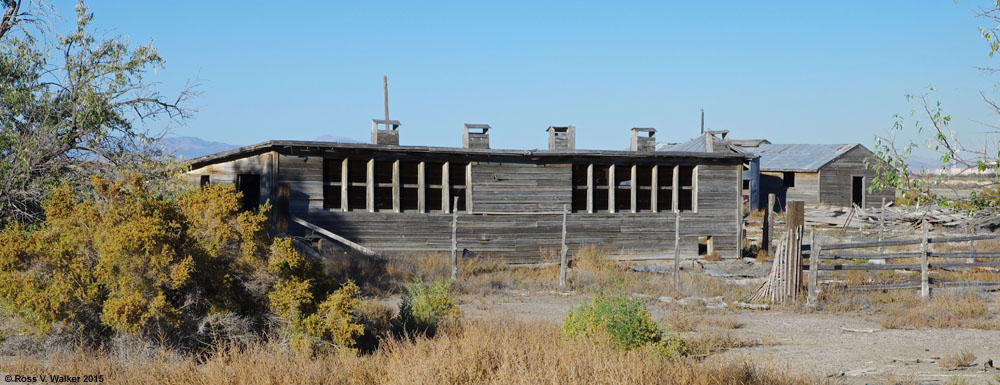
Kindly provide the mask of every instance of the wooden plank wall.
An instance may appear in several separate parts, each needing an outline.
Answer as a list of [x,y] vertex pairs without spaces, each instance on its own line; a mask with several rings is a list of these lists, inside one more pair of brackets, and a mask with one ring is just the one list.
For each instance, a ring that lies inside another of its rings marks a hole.
[[794,187],[784,188],[784,172],[766,172],[762,171],[760,174],[760,206],[765,208],[768,194],[775,194],[776,198],[777,210],[783,211],[787,206],[787,200],[799,200],[809,203],[815,203],[819,201],[819,173],[797,172],[794,173],[795,183]]
[[209,182],[213,184],[235,184],[239,174],[252,174],[261,175],[260,184],[260,203],[262,204],[273,198],[273,194],[277,181],[274,177],[278,174],[276,168],[278,164],[276,151],[206,166],[186,172],[182,179],[193,185],[199,185],[202,176],[206,175],[210,178]]
[[857,146],[849,151],[820,170],[820,200],[831,205],[851,206],[852,176],[863,176],[865,182],[866,206],[871,207],[880,206],[883,197],[888,202],[892,202],[895,197],[895,190],[878,191],[871,193],[867,192],[872,180],[875,176],[875,172],[865,168],[865,159],[876,160],[873,153],[861,146]]
[[[511,262],[536,262],[548,250],[558,251],[561,234],[561,216],[529,214],[538,211],[558,212],[572,201],[572,166],[568,163],[549,164],[538,160],[464,161],[455,159],[454,163],[471,165],[471,196],[475,214],[459,213],[458,247],[479,254],[504,258]],[[323,157],[280,155],[278,183],[288,183],[291,189],[289,207],[290,213],[365,246],[387,252],[450,251],[450,214],[439,212],[406,212],[323,209]],[[697,200],[693,206],[698,210],[682,212],[681,245],[683,258],[698,258],[698,236],[712,236],[713,249],[726,259],[739,257],[740,165],[700,165],[695,170]],[[571,213],[567,221],[569,246],[572,253],[586,245],[596,245],[626,252],[637,257],[673,256],[674,212]],[[518,215],[489,215],[490,212],[526,212]]]
[[476,212],[544,212],[561,211],[564,205],[571,204],[572,197],[571,164],[548,164],[540,162],[472,162],[472,198]]

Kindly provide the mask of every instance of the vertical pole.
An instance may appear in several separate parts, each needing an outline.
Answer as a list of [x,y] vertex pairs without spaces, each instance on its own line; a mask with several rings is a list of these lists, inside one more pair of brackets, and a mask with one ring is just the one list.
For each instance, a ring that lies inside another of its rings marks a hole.
[[277,187],[277,199],[275,207],[277,213],[275,227],[275,232],[279,234],[288,234],[289,212],[290,184],[286,183],[279,183]]
[[808,279],[808,283],[807,304],[812,307],[817,306],[818,294],[818,275],[819,257],[821,250],[821,246],[816,241],[815,230],[811,230],[810,235],[810,263]]
[[701,130],[701,134],[704,134],[705,132],[705,127],[704,121],[705,123],[704,114],[704,109],[701,109],[701,126],[700,124]]
[[341,183],[341,211],[345,212],[349,210],[348,196],[349,186],[349,161],[346,157],[342,162]]
[[568,248],[566,243],[567,231],[567,219],[568,207],[564,203],[563,207],[562,230],[561,252],[560,257],[560,278],[559,284],[561,289],[565,289],[567,276],[567,256]]
[[375,166],[375,159],[370,159],[367,164],[366,203],[366,207],[369,212],[374,212],[376,211],[374,199],[375,193],[375,188],[376,184],[374,172]]
[[928,224],[925,220],[922,224],[921,260],[921,298],[925,299],[925,300],[930,298],[929,278],[929,265],[928,261],[929,243],[929,228]]
[[680,240],[680,216],[679,212],[675,213],[674,250],[674,269],[673,273],[674,287],[675,291],[679,291],[679,278]]
[[457,265],[457,235],[458,201],[459,197],[455,197],[454,202],[454,207],[452,211],[453,216],[452,221],[452,237],[451,260],[451,280],[454,281],[457,279],[458,268]]
[[383,75],[384,87],[384,98],[385,116],[385,120],[386,130],[390,130],[389,117],[388,95],[387,84],[387,75]]
[[676,164],[673,168],[672,179],[672,206],[671,206],[674,212],[680,212],[679,205],[680,184],[679,180],[680,166]]
[[467,213],[473,213],[473,178],[472,171],[473,165],[471,162],[466,165],[465,170],[465,208]]
[[616,206],[615,197],[617,189],[617,184],[615,178],[616,166],[613,164],[609,166],[608,173],[608,187],[609,185],[608,194],[608,213],[615,213]]
[[639,186],[638,187],[637,174],[638,166],[634,163],[631,168],[630,180],[630,202],[631,204],[630,211],[635,214],[638,210],[637,201],[637,194]]
[[772,240],[774,237],[773,231],[774,227],[774,208],[776,196],[773,192],[768,195],[768,204],[766,210],[766,218],[765,225],[766,229],[764,230],[765,236],[762,242],[762,247],[769,252],[773,252],[773,248],[771,246]]
[[400,184],[400,160],[394,160],[392,168],[392,196],[393,212],[397,213],[401,212],[401,208],[400,199],[402,187]]
[[422,161],[418,163],[417,176],[417,211],[420,213],[426,213],[426,177],[425,162]]
[[655,213],[658,212],[658,201],[659,197],[658,194],[659,188],[658,171],[659,165],[654,165],[651,170],[651,189],[650,198],[651,204],[650,211]]
[[[882,243],[884,239],[885,221],[886,214],[885,211],[885,197],[882,198],[882,203],[879,215],[879,222],[878,241],[879,245],[876,252],[880,255],[883,254],[884,250]],[[886,259],[880,258],[875,260],[884,264]]]
[[450,205],[448,204],[450,200],[450,162],[444,162],[442,166],[442,201],[442,211],[446,213],[450,212]]
[[592,163],[588,164],[587,171],[587,213],[594,213],[594,194],[595,190],[594,181],[594,166]]
[[[966,220],[966,230],[967,236],[971,236],[973,225],[971,220]],[[975,250],[975,241],[970,239],[969,244],[969,252],[974,254]],[[974,258],[970,257],[966,259],[966,263],[975,263]]]

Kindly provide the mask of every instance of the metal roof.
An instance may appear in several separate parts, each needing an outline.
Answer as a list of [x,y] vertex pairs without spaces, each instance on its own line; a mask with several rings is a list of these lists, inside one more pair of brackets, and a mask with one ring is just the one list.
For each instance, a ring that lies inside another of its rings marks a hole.
[[459,155],[498,156],[553,157],[577,157],[638,158],[661,157],[665,158],[676,157],[699,159],[724,160],[743,159],[752,156],[746,153],[708,153],[680,152],[672,150],[653,152],[573,149],[555,150],[525,150],[479,149],[440,147],[385,145],[329,142],[272,140],[227,151],[191,159],[188,164],[195,168],[216,162],[225,161],[282,148],[291,148],[361,150],[371,150],[389,152],[414,153],[435,153]]
[[741,149],[760,156],[760,170],[765,171],[817,171],[825,165],[859,145],[860,144],[782,144],[762,143],[757,147],[745,147]]
[[[706,152],[705,140],[705,136],[700,136],[683,143],[656,143],[656,151],[685,152]],[[734,153],[744,154],[749,152],[729,144],[717,138],[713,138],[713,148],[718,153],[720,149],[728,147]]]

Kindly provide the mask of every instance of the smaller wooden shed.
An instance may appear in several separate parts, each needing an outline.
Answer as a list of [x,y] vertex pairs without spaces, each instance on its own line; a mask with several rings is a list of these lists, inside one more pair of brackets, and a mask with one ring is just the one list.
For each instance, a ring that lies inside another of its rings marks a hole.
[[776,195],[777,203],[783,210],[788,200],[800,200],[810,203],[824,203],[837,206],[852,206],[871,207],[881,205],[883,197],[889,203],[895,198],[895,191],[891,189],[884,190],[872,189],[872,181],[876,174],[866,166],[866,161],[873,162],[879,161],[872,152],[860,144],[776,144],[763,140],[743,140],[732,142],[735,147],[758,156],[760,174],[758,204],[763,208],[766,204],[767,196],[772,193]]

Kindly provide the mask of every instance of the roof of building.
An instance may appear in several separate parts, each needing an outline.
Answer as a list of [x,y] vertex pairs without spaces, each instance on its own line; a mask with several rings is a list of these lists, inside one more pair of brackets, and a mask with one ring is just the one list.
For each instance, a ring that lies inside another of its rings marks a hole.
[[730,141],[734,146],[741,147],[758,147],[762,144],[770,144],[771,142],[765,139],[735,139]]
[[[657,143],[656,147],[656,151],[683,152],[706,152],[706,141],[704,136],[699,136],[683,143]],[[724,141],[713,136],[713,149],[715,153],[725,153],[721,149],[729,148],[732,153],[744,154],[748,152],[734,146],[728,141]]]
[[762,143],[755,147],[742,147],[744,151],[753,153],[760,156],[760,170],[765,171],[807,171],[814,172],[861,144],[784,144]]
[[553,157],[569,157],[580,156],[630,158],[668,157],[682,157],[704,159],[743,159],[751,156],[746,153],[707,153],[685,152],[672,150],[651,152],[604,150],[563,149],[557,150],[520,150],[498,149],[483,149],[417,146],[384,145],[349,143],[334,142],[300,141],[272,140],[235,149],[192,159],[187,163],[196,168],[214,163],[236,159],[252,155],[284,148],[295,148],[313,150],[341,149],[346,150],[374,150],[391,152],[414,153],[431,153],[461,155],[498,156]]

